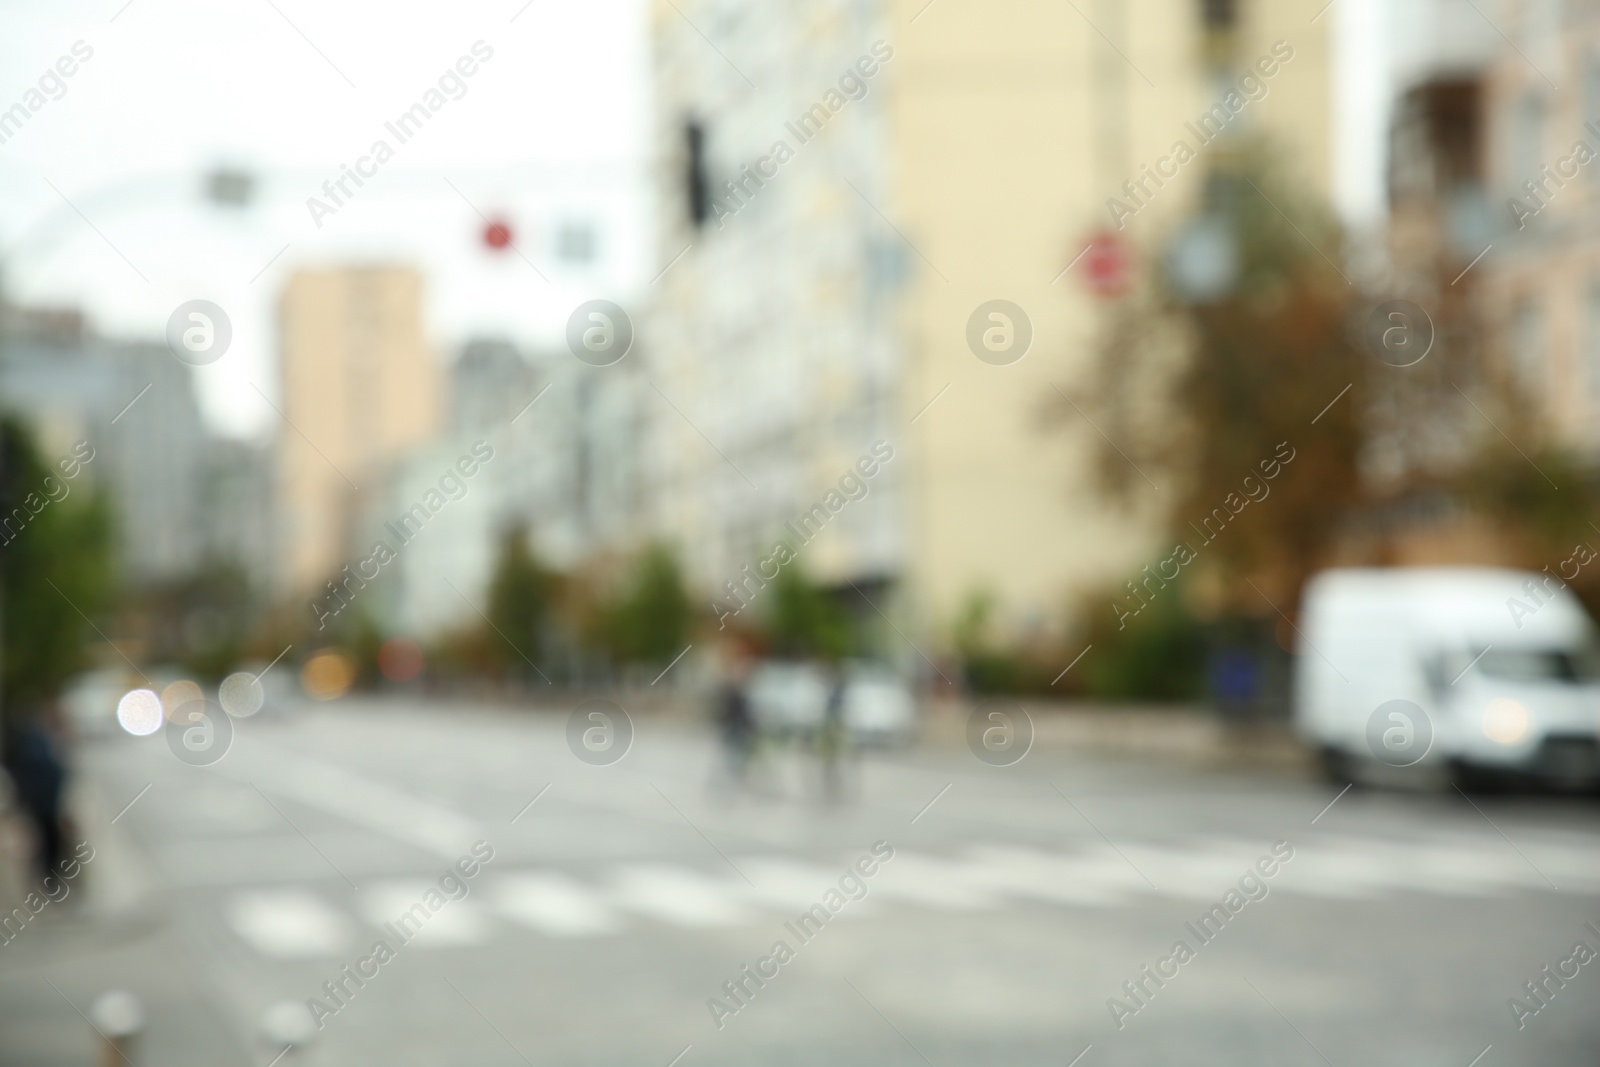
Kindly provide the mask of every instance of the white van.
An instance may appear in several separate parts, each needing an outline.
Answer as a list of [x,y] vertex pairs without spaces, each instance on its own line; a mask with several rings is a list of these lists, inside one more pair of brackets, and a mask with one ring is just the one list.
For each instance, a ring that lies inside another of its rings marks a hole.
[[1488,774],[1530,776],[1567,789],[1600,785],[1600,662],[1593,623],[1573,594],[1548,574],[1471,566],[1329,570],[1307,584],[1300,620],[1295,679],[1294,720],[1299,735],[1318,749],[1331,773],[1345,779],[1394,780],[1386,766],[1448,772],[1454,780],[1474,780]]

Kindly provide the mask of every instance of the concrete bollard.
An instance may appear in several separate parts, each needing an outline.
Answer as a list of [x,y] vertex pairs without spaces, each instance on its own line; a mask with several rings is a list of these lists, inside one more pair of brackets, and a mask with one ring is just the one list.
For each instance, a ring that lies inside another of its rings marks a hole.
[[99,1060],[101,1067],[120,1067],[131,1062],[132,1045],[144,1028],[146,1019],[144,1007],[138,998],[129,991],[118,989],[102,993],[91,1005],[89,1017],[99,1036],[100,1055]]
[[298,1059],[298,1055],[285,1057],[290,1050],[302,1048],[313,1040],[317,1033],[316,1021],[304,1001],[286,1000],[273,1004],[263,1012],[259,1024],[260,1033],[263,1039],[285,1064]]

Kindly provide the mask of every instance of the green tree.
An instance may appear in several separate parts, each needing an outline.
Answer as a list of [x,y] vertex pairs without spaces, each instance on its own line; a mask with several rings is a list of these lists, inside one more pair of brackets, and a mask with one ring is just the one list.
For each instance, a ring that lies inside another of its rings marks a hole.
[[[1258,145],[1224,161],[1209,177],[1206,214],[1229,233],[1239,270],[1232,291],[1208,302],[1184,302],[1159,271],[1112,318],[1086,404],[1106,437],[1095,436],[1102,486],[1119,498],[1142,494],[1151,482],[1163,487],[1168,537],[1192,547],[1199,559],[1189,566],[1208,577],[1202,584],[1214,611],[1269,611],[1245,578],[1292,601],[1303,580],[1325,558],[1343,519],[1364,497],[1359,465],[1372,359],[1349,326],[1364,306],[1361,295],[1340,273],[1341,231],[1323,206],[1306,198]],[[1240,516],[1213,539],[1200,525],[1220,507]],[[1262,502],[1240,506],[1249,491],[1267,493]]]
[[766,619],[767,633],[774,650],[781,655],[817,657],[827,659],[841,658],[851,651],[855,643],[851,616],[827,590],[810,580],[796,562],[782,568],[765,595],[770,598]]
[[[1110,612],[1092,611],[1084,643],[1093,646],[1080,665],[1081,676],[1074,685],[1093,696],[1111,700],[1191,700],[1204,696],[1207,649],[1207,631],[1185,604],[1180,588],[1172,588],[1153,600],[1150,607],[1125,627],[1119,628]],[[1112,598],[1104,595],[1095,601],[1096,607]]]
[[0,522],[6,523],[0,538],[0,698],[9,720],[58,694],[68,679],[85,666],[87,646],[96,634],[90,621],[110,604],[114,590],[111,517],[107,499],[84,484],[89,480],[66,480],[42,459],[32,436],[20,422],[9,418],[0,421]]
[[635,561],[624,587],[605,613],[606,640],[614,655],[624,661],[665,662],[682,651],[688,640],[691,621],[690,599],[676,554],[667,545],[655,544],[646,549]]
[[527,526],[516,524],[503,531],[495,564],[490,577],[486,615],[497,636],[489,645],[500,666],[518,673],[526,672],[528,661],[537,662],[543,646],[547,644],[557,590],[557,576],[542,565],[532,550]]
[[[965,682],[974,693],[1052,693],[1051,679],[1060,667],[1056,663],[1062,651],[1059,647],[1046,647],[997,640],[993,632],[993,622],[998,600],[991,590],[979,588],[968,593],[951,629],[953,642],[960,659]],[[1057,695],[1066,690],[1057,689],[1052,692]]]

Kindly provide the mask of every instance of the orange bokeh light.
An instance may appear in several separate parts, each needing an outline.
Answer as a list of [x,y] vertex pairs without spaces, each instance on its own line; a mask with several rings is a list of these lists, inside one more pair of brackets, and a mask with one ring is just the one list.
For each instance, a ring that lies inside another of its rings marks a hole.
[[315,654],[306,661],[301,671],[301,684],[308,695],[319,700],[333,700],[345,694],[356,680],[356,668],[349,658],[336,650],[326,649]]

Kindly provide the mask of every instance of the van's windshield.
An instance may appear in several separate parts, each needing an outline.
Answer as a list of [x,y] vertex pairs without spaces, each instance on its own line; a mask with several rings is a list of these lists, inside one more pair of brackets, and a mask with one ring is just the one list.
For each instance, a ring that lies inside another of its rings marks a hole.
[[1491,648],[1483,653],[1476,666],[1484,675],[1498,679],[1518,681],[1584,682],[1600,679],[1600,659],[1592,645],[1573,649],[1509,649]]

